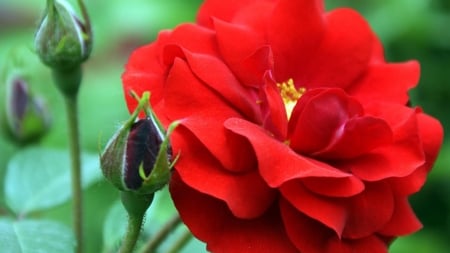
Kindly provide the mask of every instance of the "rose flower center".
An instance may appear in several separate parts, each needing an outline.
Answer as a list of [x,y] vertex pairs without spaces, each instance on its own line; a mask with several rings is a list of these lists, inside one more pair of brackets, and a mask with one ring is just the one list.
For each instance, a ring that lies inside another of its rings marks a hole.
[[278,89],[280,90],[280,94],[283,100],[285,107],[288,119],[290,119],[293,110],[299,98],[306,92],[306,88],[301,87],[297,89],[294,84],[293,78],[289,78],[286,82],[278,83],[277,84]]

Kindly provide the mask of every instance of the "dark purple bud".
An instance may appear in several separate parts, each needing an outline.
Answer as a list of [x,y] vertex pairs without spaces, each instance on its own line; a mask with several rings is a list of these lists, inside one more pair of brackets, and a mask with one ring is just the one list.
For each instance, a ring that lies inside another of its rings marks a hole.
[[6,119],[9,130],[14,139],[18,140],[20,142],[27,142],[35,140],[42,136],[48,129],[50,125],[50,116],[41,98],[32,95],[25,80],[19,77],[15,77],[10,79],[7,83],[6,112]]
[[139,174],[139,170],[142,165],[145,175],[149,175],[155,163],[162,141],[155,127],[150,118],[142,119],[132,125],[130,133],[128,138],[126,150],[126,160],[125,177],[124,181],[128,189],[136,190],[141,187],[143,180]]
[[[169,137],[179,122],[175,122],[170,125],[167,133],[159,121],[149,107],[149,94],[144,94],[143,98],[139,100],[139,105],[128,121],[122,126],[110,140],[106,146],[101,156],[101,166],[104,176],[120,190],[125,191],[130,191],[142,194],[151,194],[160,189],[170,181],[170,172],[174,164],[171,160],[172,154],[169,141]],[[147,118],[136,120],[138,115],[141,110],[145,111]]]

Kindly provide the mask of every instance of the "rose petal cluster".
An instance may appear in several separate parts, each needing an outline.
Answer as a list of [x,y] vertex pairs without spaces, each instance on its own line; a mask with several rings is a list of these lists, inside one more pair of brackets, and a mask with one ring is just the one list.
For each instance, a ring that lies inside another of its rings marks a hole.
[[[408,201],[409,196],[419,191],[423,185],[441,146],[443,133],[440,123],[419,109],[408,107],[408,91],[417,85],[420,74],[419,64],[415,61],[400,63],[386,63],[382,45],[365,20],[354,10],[343,8],[326,12],[322,0],[250,0],[230,1],[208,0],[201,5],[195,24],[182,24],[172,30],[162,31],[154,42],[136,49],[130,58],[123,77],[125,94],[132,90],[139,93],[152,91],[151,104],[164,125],[181,118],[181,122],[172,137],[173,149],[180,157],[170,183],[171,195],[182,219],[196,237],[205,242],[209,251],[218,253],[243,252],[331,253],[358,252],[384,253],[394,238],[416,232],[421,226]],[[132,111],[137,103],[130,97],[126,97],[128,107]]]

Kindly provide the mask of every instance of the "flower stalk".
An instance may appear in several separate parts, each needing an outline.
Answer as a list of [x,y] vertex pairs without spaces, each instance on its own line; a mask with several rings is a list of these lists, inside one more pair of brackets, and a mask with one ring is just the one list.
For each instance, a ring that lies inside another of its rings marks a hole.
[[75,235],[77,242],[76,252],[82,252],[83,246],[83,200],[81,182],[81,167],[80,150],[78,114],[77,97],[73,96],[74,97],[65,97],[67,119],[69,131],[69,140],[71,164],[71,181],[73,204],[72,202],[73,208],[72,212],[73,218],[73,224]]
[[156,252],[156,250],[162,243],[172,231],[174,231],[181,222],[181,220],[178,214],[177,214],[169,220],[152,238],[152,239],[147,242],[140,250],[139,252],[142,253],[151,253]]
[[79,89],[82,79],[82,72],[81,65],[89,58],[92,48],[92,34],[90,20],[85,6],[83,0],[77,0],[83,16],[85,24],[79,19],[69,4],[62,0],[47,0],[46,10],[35,34],[35,45],[36,51],[43,63],[51,68],[54,81],[59,90],[64,97],[66,109],[69,135],[69,145],[71,161],[71,183],[73,203],[73,223],[74,231],[77,242],[75,252],[79,253],[83,252],[83,202],[81,182],[82,174],[81,169],[80,144],[78,114],[78,106],[77,102]]
[[184,247],[190,240],[192,237],[191,231],[187,230],[183,232],[183,233],[178,239],[172,246],[167,252],[168,253],[177,253],[181,251]]
[[129,216],[128,219],[128,225],[127,230],[124,241],[119,252],[122,253],[132,253],[135,246],[138,239],[143,222],[143,218],[144,216],[139,217],[135,217]]
[[154,194],[150,194],[142,195],[127,191],[121,191],[121,197],[122,203],[128,213],[128,220],[127,231],[121,247],[119,251],[121,253],[131,253],[135,247],[137,241],[143,224],[145,213],[148,208],[152,202]]

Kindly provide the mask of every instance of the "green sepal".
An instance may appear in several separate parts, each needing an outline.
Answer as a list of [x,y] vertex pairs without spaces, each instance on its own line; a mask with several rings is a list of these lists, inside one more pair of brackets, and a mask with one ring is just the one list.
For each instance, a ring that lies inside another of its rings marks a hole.
[[100,163],[103,174],[107,180],[108,180],[117,188],[122,191],[126,191],[131,190],[126,187],[124,180],[125,168],[125,162],[126,148],[128,137],[130,133],[132,126],[136,121],[140,112],[147,106],[149,102],[150,95],[147,91],[138,101],[138,105],[128,120],[127,120],[110,140],[106,146],[103,152],[100,156]]
[[143,193],[152,193],[157,191],[164,187],[170,180],[171,175],[171,171],[179,157],[179,153],[171,162],[171,157],[169,157],[170,143],[170,136],[175,129],[181,122],[179,121],[173,121],[169,126],[159,150],[155,163],[151,171],[150,175],[145,175],[144,168],[140,167],[139,173],[144,182],[138,192]]

